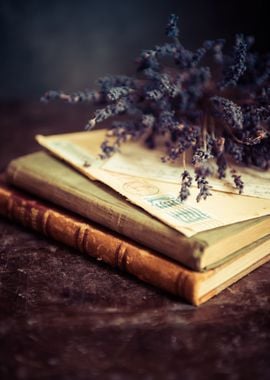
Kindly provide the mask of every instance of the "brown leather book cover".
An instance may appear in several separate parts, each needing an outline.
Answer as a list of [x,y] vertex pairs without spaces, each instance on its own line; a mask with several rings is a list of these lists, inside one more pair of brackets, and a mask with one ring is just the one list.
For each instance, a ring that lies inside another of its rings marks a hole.
[[[202,273],[192,271],[169,259],[105,229],[71,213],[38,200],[5,184],[0,180],[0,214],[25,226],[37,231],[106,263],[111,266],[127,272],[139,278],[144,281],[176,295],[184,298],[194,305],[204,302],[247,273],[269,260],[270,240],[265,238],[261,242],[238,254],[235,258],[238,258],[237,271],[233,270],[235,259],[215,269]],[[258,249],[258,258],[254,260],[254,252]],[[239,270],[239,259],[243,261],[243,267]]]

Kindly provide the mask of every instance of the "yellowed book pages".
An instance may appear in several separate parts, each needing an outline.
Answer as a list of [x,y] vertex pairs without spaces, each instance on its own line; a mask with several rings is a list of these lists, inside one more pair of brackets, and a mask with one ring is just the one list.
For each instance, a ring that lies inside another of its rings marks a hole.
[[[270,200],[265,192],[265,198],[234,194],[228,189],[224,191],[213,190],[213,196],[197,204],[196,199],[197,189],[193,187],[189,198],[185,203],[181,203],[177,198],[179,190],[179,184],[166,181],[161,176],[159,180],[143,177],[139,177],[137,171],[135,176],[133,171],[128,174],[118,173],[119,167],[113,158],[114,166],[109,164],[111,159],[105,160],[99,159],[100,145],[105,137],[105,131],[83,132],[50,136],[37,136],[38,142],[54,154],[64,160],[86,176],[102,182],[124,196],[132,203],[142,208],[169,226],[189,237],[193,236],[200,232],[270,214]],[[127,154],[133,156],[133,162],[137,162],[134,157],[138,148],[135,142],[123,144],[121,152],[123,156]],[[149,163],[149,152],[144,148]],[[262,180],[261,192],[266,185]],[[256,179],[259,186],[261,181]]]

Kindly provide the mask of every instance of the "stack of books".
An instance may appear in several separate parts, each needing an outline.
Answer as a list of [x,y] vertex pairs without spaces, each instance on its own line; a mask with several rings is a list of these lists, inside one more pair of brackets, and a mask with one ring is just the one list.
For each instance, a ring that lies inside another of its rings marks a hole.
[[209,229],[188,237],[154,217],[144,210],[129,202],[121,195],[104,184],[87,178],[56,157],[44,151],[35,153],[15,159],[9,165],[0,185],[0,214],[91,256],[157,287],[184,298],[196,306],[206,301],[230,285],[266,262],[270,259],[270,214],[232,224]]

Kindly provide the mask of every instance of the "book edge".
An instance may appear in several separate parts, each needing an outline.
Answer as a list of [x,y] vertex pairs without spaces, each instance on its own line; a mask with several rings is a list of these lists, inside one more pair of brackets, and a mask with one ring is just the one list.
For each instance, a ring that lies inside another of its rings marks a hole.
[[[11,161],[7,167],[5,174],[7,182],[37,196],[44,198],[44,193],[42,196],[33,190],[33,185],[31,188],[28,184],[34,181],[39,182],[44,182],[43,178],[38,176],[37,172],[30,171],[21,163],[25,156],[22,156]],[[173,232],[175,243],[170,246],[174,247],[179,244],[178,237],[182,240],[182,245],[185,247],[183,251],[186,257],[181,257],[182,261],[177,258],[175,254],[168,256],[167,252],[158,251],[162,254],[180,263],[182,262],[190,268],[200,272],[202,269],[200,265],[202,253],[206,246],[205,242],[196,239],[184,237],[184,241],[182,235],[175,230]],[[78,211],[65,206],[63,200],[61,204],[51,197],[46,196],[46,200],[78,214]],[[115,230],[115,226],[121,229],[116,225],[112,226],[106,225],[104,226],[118,233],[120,233],[134,240],[134,233],[128,235],[122,231]],[[47,180],[45,181],[50,187],[55,187],[55,184]],[[171,240],[171,237],[165,231],[162,235],[167,235],[167,240]],[[141,238],[138,242],[140,244],[145,245],[144,239]],[[90,216],[84,214],[83,217],[92,220]],[[94,220],[94,222],[103,224],[98,220]],[[65,187],[63,183],[61,190]],[[149,248],[157,249],[154,246]],[[166,228],[171,229],[167,225]],[[67,187],[67,192],[70,192]],[[164,247],[163,251],[165,251]]]

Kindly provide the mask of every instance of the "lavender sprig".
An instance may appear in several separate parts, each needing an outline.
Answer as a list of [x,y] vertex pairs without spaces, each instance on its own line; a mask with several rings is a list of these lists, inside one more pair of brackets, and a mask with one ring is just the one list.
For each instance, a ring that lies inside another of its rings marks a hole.
[[58,91],[52,90],[47,92],[41,97],[41,101],[46,102],[58,100],[66,101],[70,103],[74,103],[87,102],[98,105],[102,100],[102,95],[100,92],[92,90],[88,90],[80,91],[69,94],[62,91]]
[[223,89],[231,85],[235,86],[240,78],[242,76],[246,69],[247,50],[248,44],[243,34],[237,34],[236,38],[233,55],[231,64],[227,69],[224,74],[224,78],[221,83],[221,88]]
[[166,28],[166,33],[167,37],[171,38],[178,41],[179,36],[179,32],[178,23],[179,19],[177,15],[173,14],[171,14],[168,21]]
[[181,176],[181,186],[179,194],[179,198],[181,202],[185,201],[189,196],[190,195],[190,191],[189,188],[191,187],[192,183],[192,177],[188,171],[186,170],[185,169]]
[[197,203],[198,202],[202,199],[206,200],[208,198],[206,197],[212,196],[211,189],[212,189],[212,185],[211,187],[208,182],[204,176],[200,176],[198,173],[195,178],[195,180],[199,189],[199,193],[196,198]]
[[242,180],[240,175],[237,175],[237,173],[235,169],[232,169],[231,172],[232,177],[234,181],[234,183],[239,192],[239,194],[242,194],[243,192],[244,186],[244,182]]

